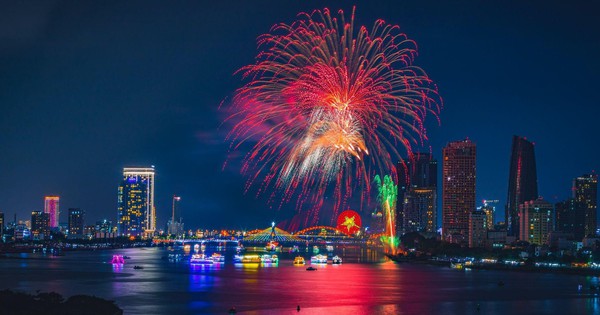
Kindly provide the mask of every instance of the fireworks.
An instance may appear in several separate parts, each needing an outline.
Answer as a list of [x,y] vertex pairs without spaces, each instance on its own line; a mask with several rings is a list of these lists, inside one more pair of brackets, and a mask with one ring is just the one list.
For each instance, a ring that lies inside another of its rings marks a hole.
[[398,243],[398,239],[396,235],[395,213],[397,196],[397,186],[390,175],[385,175],[382,182],[380,175],[376,175],[373,182],[377,185],[378,191],[378,200],[380,201],[385,221],[385,233],[382,237],[382,241],[387,247],[390,254],[396,254],[396,251]]
[[245,159],[242,172],[250,175],[247,188],[254,185],[260,194],[272,187],[271,197],[280,196],[283,203],[297,196],[297,206],[309,200],[315,210],[320,208],[326,195],[333,195],[335,214],[356,188],[362,188],[361,200],[368,195],[372,174],[390,172],[402,154],[412,155],[411,145],[422,144],[427,140],[423,121],[430,114],[437,118],[441,103],[436,87],[423,70],[412,64],[417,52],[415,43],[399,31],[399,27],[378,20],[370,30],[363,26],[355,30],[354,11],[349,22],[340,10],[337,18],[327,9],[315,11],[311,14],[301,13],[293,24],[275,24],[270,33],[258,37],[259,53],[255,63],[238,70],[249,82],[236,91],[233,103],[235,113],[229,119],[237,121],[228,137],[232,142],[232,150],[239,150],[244,142],[253,144]]

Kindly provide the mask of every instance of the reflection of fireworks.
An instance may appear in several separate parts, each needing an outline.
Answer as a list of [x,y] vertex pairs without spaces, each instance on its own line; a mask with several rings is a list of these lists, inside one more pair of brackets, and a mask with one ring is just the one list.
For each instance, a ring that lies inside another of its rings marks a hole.
[[[322,205],[327,188],[332,184],[335,200],[335,213],[356,187],[364,187],[368,194],[372,172],[392,170],[402,151],[411,156],[411,144],[421,144],[427,139],[423,123],[428,112],[437,115],[441,102],[434,84],[421,69],[412,65],[416,50],[416,44],[399,31],[399,27],[378,20],[370,31],[363,27],[355,31],[353,13],[351,20],[347,23],[341,10],[338,18],[332,17],[328,9],[300,14],[298,20],[290,25],[280,24],[273,27],[271,34],[262,35],[258,41],[262,51],[258,54],[256,63],[239,70],[250,81],[236,92],[234,99],[236,114],[229,118],[239,120],[229,135],[235,149],[252,138],[256,142],[246,157],[242,172],[252,174],[247,185],[265,179],[259,189],[259,194],[272,185],[282,192],[283,201],[289,201],[294,193],[309,199],[316,210]],[[298,206],[305,202],[304,198],[299,198]]]

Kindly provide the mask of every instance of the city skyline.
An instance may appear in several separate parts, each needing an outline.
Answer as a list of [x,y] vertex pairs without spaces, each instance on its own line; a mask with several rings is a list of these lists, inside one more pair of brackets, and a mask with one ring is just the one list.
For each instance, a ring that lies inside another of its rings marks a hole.
[[[0,64],[3,68],[0,99],[6,114],[0,118],[4,131],[0,143],[7,153],[0,157],[0,210],[10,220],[16,212],[19,218],[27,218],[33,210],[42,210],[41,197],[48,195],[60,195],[62,209],[82,208],[90,218],[116,220],[115,187],[125,165],[156,165],[161,182],[156,191],[157,215],[161,228],[171,214],[171,195],[176,194],[185,198],[186,226],[219,226],[222,213],[232,213],[230,225],[237,227],[260,227],[262,222],[279,221],[294,215],[293,209],[273,207],[252,191],[244,193],[246,178],[239,174],[239,167],[223,164],[230,151],[224,137],[228,127],[219,127],[227,113],[218,110],[219,104],[232,95],[242,79],[232,74],[256,55],[256,38],[276,23],[292,21],[298,12],[328,7],[349,12],[353,6],[336,3],[284,4],[271,2],[182,6],[151,3],[145,5],[83,2],[73,7],[50,2],[33,11],[27,4],[12,4],[0,14],[4,38]],[[360,24],[370,25],[378,17],[398,26],[420,45],[415,63],[424,68],[437,84],[444,101],[440,126],[434,121],[427,123],[429,142],[419,151],[432,152],[434,158],[441,159],[441,148],[449,142],[468,137],[478,145],[477,199],[505,199],[510,156],[510,138],[516,134],[535,141],[540,194],[553,203],[570,197],[571,179],[599,168],[600,149],[590,141],[599,110],[592,92],[598,76],[598,33],[586,3],[562,4],[541,2],[490,4],[457,6],[452,4],[359,2],[355,5]],[[371,205],[351,204],[351,208],[367,213]],[[233,16],[240,20],[236,24],[224,23]],[[561,128],[548,128],[556,122]],[[30,22],[28,28],[18,21]],[[564,23],[552,23],[559,17]],[[558,154],[569,150],[576,154]],[[496,213],[504,211],[501,203]]]

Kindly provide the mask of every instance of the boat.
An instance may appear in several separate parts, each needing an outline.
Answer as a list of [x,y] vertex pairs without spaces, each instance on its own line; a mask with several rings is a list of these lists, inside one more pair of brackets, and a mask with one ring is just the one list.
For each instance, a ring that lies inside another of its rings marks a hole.
[[337,255],[333,257],[332,260],[332,264],[342,264],[342,259],[338,256]]
[[462,270],[464,267],[463,263],[451,263],[450,266],[453,269]]
[[312,256],[311,259],[311,264],[326,264],[327,262],[327,256],[319,254],[315,256]]
[[334,247],[331,245],[327,245],[326,248],[327,251],[329,252],[333,251]]
[[190,259],[190,263],[193,264],[211,264],[213,263],[212,259],[208,258],[203,254],[193,254],[191,258]]
[[127,256],[126,257],[124,254],[123,259],[131,259],[131,257]]
[[303,265],[305,264],[305,260],[302,256],[299,256],[295,257],[295,258],[293,262],[294,265]]
[[237,263],[261,263],[261,256],[257,255],[237,255],[234,257],[234,261]]
[[316,271],[317,269],[317,268],[310,266],[309,267],[305,269],[308,271]]
[[277,264],[278,262],[278,256],[274,254],[274,256],[273,254],[271,258],[272,262],[272,263]]
[[261,258],[260,257],[262,263],[270,263],[274,262],[272,260],[272,256],[268,254],[264,254],[266,255],[262,255]]
[[134,269],[138,270],[145,269],[141,266],[135,265],[133,268]]
[[113,255],[111,262],[113,264],[124,264],[124,260],[122,255]]
[[210,258],[213,262],[214,263],[224,263],[225,261],[225,257],[219,253],[213,253]]

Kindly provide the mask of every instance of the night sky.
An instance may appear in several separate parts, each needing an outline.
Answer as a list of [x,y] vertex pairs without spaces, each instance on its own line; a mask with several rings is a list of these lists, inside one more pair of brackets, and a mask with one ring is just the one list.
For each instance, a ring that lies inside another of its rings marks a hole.
[[[159,227],[163,227],[170,212],[172,194],[182,196],[181,207],[187,228],[206,227],[256,228],[291,217],[292,210],[271,208],[265,199],[243,191],[246,178],[234,167],[223,168],[229,145],[224,139],[229,127],[221,126],[226,113],[217,107],[245,82],[233,72],[254,60],[257,52],[256,38],[278,22],[291,23],[299,12],[325,8],[351,10],[351,2],[294,1],[13,1],[0,3],[0,211],[10,220],[15,212],[19,219],[30,219],[31,210],[43,210],[43,195],[56,194],[61,197],[61,221],[66,221],[66,209],[76,206],[87,211],[87,223],[106,218],[116,221],[116,194],[123,166],[156,165],[156,201]],[[600,145],[598,134],[600,67],[600,21],[595,1],[455,1],[365,1],[356,3],[356,23],[370,27],[377,18],[400,25],[402,31],[418,43],[419,55],[415,62],[436,82],[444,102],[440,125],[434,118],[427,122],[431,150],[439,161],[444,144],[467,137],[477,144],[477,199],[500,199],[498,219],[502,217],[506,200],[511,140],[516,133],[535,142],[540,195],[553,202],[569,197],[572,178],[600,168]]]

